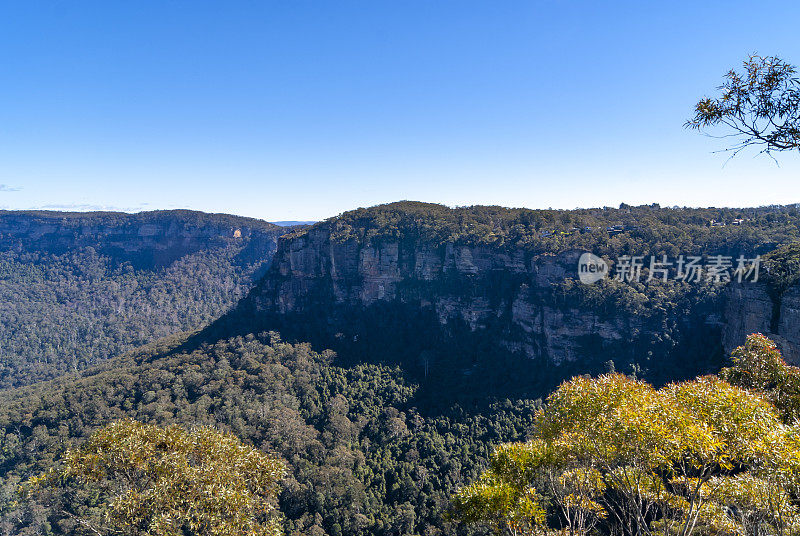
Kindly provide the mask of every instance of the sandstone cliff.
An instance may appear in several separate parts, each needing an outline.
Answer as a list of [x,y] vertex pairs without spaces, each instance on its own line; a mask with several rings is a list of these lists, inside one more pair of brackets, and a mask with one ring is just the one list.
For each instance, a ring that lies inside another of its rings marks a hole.
[[758,332],[766,335],[775,341],[787,361],[800,366],[800,286],[794,285],[779,296],[774,296],[765,282],[734,284],[730,286],[725,307],[725,327],[723,331],[723,340],[725,349],[728,353],[744,342],[747,335]]
[[[332,223],[325,222],[281,241],[268,274],[259,284],[251,298],[258,314],[294,319],[294,323],[314,324],[303,336],[327,330],[335,337],[356,340],[367,336],[365,328],[381,330],[387,338],[402,327],[402,315],[393,314],[391,306],[415,313],[424,312],[442,328],[430,337],[446,341],[454,336],[453,327],[462,326],[478,337],[470,339],[487,353],[500,348],[546,365],[570,365],[590,372],[609,359],[626,366],[641,362],[650,368],[695,371],[697,364],[720,352],[720,309],[706,300],[684,300],[680,309],[690,315],[681,319],[673,303],[672,310],[655,303],[639,291],[609,284],[596,292],[609,291],[599,304],[584,296],[586,290],[577,284],[564,286],[576,279],[579,250],[569,250],[558,255],[536,254],[519,247],[494,247],[445,241],[439,245],[413,238],[371,240],[352,237],[339,241],[332,231]],[[428,325],[414,324],[420,338],[431,329]],[[415,343],[413,333],[404,344]]]

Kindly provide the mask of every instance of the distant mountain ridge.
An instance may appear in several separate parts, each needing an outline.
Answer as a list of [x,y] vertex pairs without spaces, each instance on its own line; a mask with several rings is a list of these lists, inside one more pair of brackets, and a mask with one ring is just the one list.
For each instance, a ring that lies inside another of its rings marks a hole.
[[78,369],[164,336],[208,323],[234,305],[265,270],[285,229],[259,219],[174,209],[133,214],[108,212],[84,213],[41,211],[0,211],[0,387],[22,385]]
[[124,260],[147,267],[166,266],[183,255],[205,248],[233,244],[242,239],[247,240],[254,236],[273,238],[282,232],[280,227],[262,220],[225,214],[212,214],[187,210],[158,210],[132,214],[120,212],[0,211],[0,248],[28,248],[62,253],[76,247],[91,247],[118,260]]

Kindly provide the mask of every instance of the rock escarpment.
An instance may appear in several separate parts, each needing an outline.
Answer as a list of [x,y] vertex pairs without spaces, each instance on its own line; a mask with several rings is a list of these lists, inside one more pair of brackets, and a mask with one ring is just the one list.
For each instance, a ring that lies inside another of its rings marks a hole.
[[[388,339],[409,320],[409,315],[423,315],[430,323],[415,321],[414,334],[406,334],[404,345],[418,344],[417,350],[424,354],[426,345],[437,346],[440,353],[449,351],[448,342],[469,333],[471,344],[486,356],[500,350],[534,360],[543,366],[562,365],[595,372],[610,360],[618,366],[646,366],[660,376],[667,369],[688,374],[722,350],[719,300],[684,296],[667,305],[647,296],[644,290],[608,281],[589,288],[576,282],[579,249],[556,254],[537,254],[520,247],[495,247],[446,241],[436,244],[413,237],[366,239],[355,237],[338,240],[329,221],[281,241],[267,276],[258,284],[251,298],[258,314],[291,320],[283,324],[310,327],[299,336],[311,338],[327,331],[330,336],[325,345],[336,339],[357,341],[369,336],[368,330],[380,331]],[[464,373],[469,373],[468,363],[462,363]],[[689,314],[681,318],[678,309]]]
[[784,357],[791,364],[800,365],[800,285],[794,285],[779,295],[771,292],[767,282],[734,284],[730,286],[725,307],[725,328],[723,332],[724,349],[729,352],[744,342],[747,335],[758,332],[766,335],[776,342]]
[[[611,265],[623,255],[675,259],[684,254],[709,259],[721,256],[753,258],[775,252],[771,278],[783,289],[800,274],[800,247],[789,246],[800,233],[800,214],[795,207],[765,207],[757,209],[665,209],[655,206],[549,211],[476,206],[454,208],[415,202],[402,202],[351,211],[284,238],[279,245],[272,267],[250,295],[247,306],[250,317],[263,319],[265,326],[363,360],[393,354],[403,364],[428,373],[430,363],[448,360],[441,377],[453,371],[476,375],[507,365],[513,376],[528,362],[554,370],[555,381],[571,373],[595,373],[614,368],[658,383],[718,370],[726,354],[753,330],[776,334],[789,359],[795,359],[798,342],[796,291],[785,292],[779,307],[774,306],[763,289],[732,286],[709,277],[679,282],[676,268],[668,280],[646,280],[647,265],[639,281],[603,280],[587,286],[577,282],[577,258],[583,251],[602,256]],[[738,222],[727,226],[711,225],[720,221]]]

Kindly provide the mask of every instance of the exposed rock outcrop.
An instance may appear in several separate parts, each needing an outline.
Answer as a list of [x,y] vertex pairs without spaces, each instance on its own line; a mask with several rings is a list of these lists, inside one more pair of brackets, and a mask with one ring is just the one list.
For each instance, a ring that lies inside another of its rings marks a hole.
[[[443,329],[443,338],[451,325],[465,325],[473,333],[485,333],[487,343],[548,364],[618,362],[682,359],[689,368],[696,355],[679,355],[684,349],[681,339],[686,330],[694,330],[692,338],[704,346],[701,351],[711,355],[720,349],[720,313],[697,307],[696,318],[669,318],[670,312],[648,311],[648,315],[630,315],[620,308],[594,307],[564,294],[563,282],[576,279],[579,251],[567,251],[558,255],[535,255],[521,248],[496,248],[447,242],[437,246],[419,240],[383,239],[374,241],[351,238],[341,241],[332,238],[331,227],[326,222],[280,242],[271,270],[255,290],[252,299],[260,314],[300,318],[318,323],[320,330],[328,329],[340,336],[360,338],[351,320],[359,315],[371,315],[378,304],[394,304],[431,313]],[[663,333],[668,322],[672,327],[669,335]]]
[[758,332],[768,336],[776,342],[784,357],[790,363],[800,366],[800,286],[794,285],[779,296],[770,293],[768,285],[764,282],[733,284],[729,287],[725,308],[725,328],[723,332],[723,341],[726,352],[730,352],[738,346],[743,344],[747,335]]

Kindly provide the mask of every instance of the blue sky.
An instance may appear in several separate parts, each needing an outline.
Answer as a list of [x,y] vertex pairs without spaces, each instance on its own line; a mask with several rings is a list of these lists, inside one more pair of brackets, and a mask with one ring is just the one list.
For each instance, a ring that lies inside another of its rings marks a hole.
[[780,167],[767,158],[744,154],[726,164],[726,156],[712,153],[721,143],[682,128],[696,100],[719,84],[726,69],[739,65],[748,53],[775,54],[800,65],[800,2],[486,1],[217,1],[101,2],[25,0],[0,5],[0,208],[24,208],[142,210],[180,207],[253,216],[271,220],[320,219],[351,209],[405,198],[455,205],[484,204],[558,208],[649,203],[695,206],[744,206],[800,202],[800,154],[779,155]]

